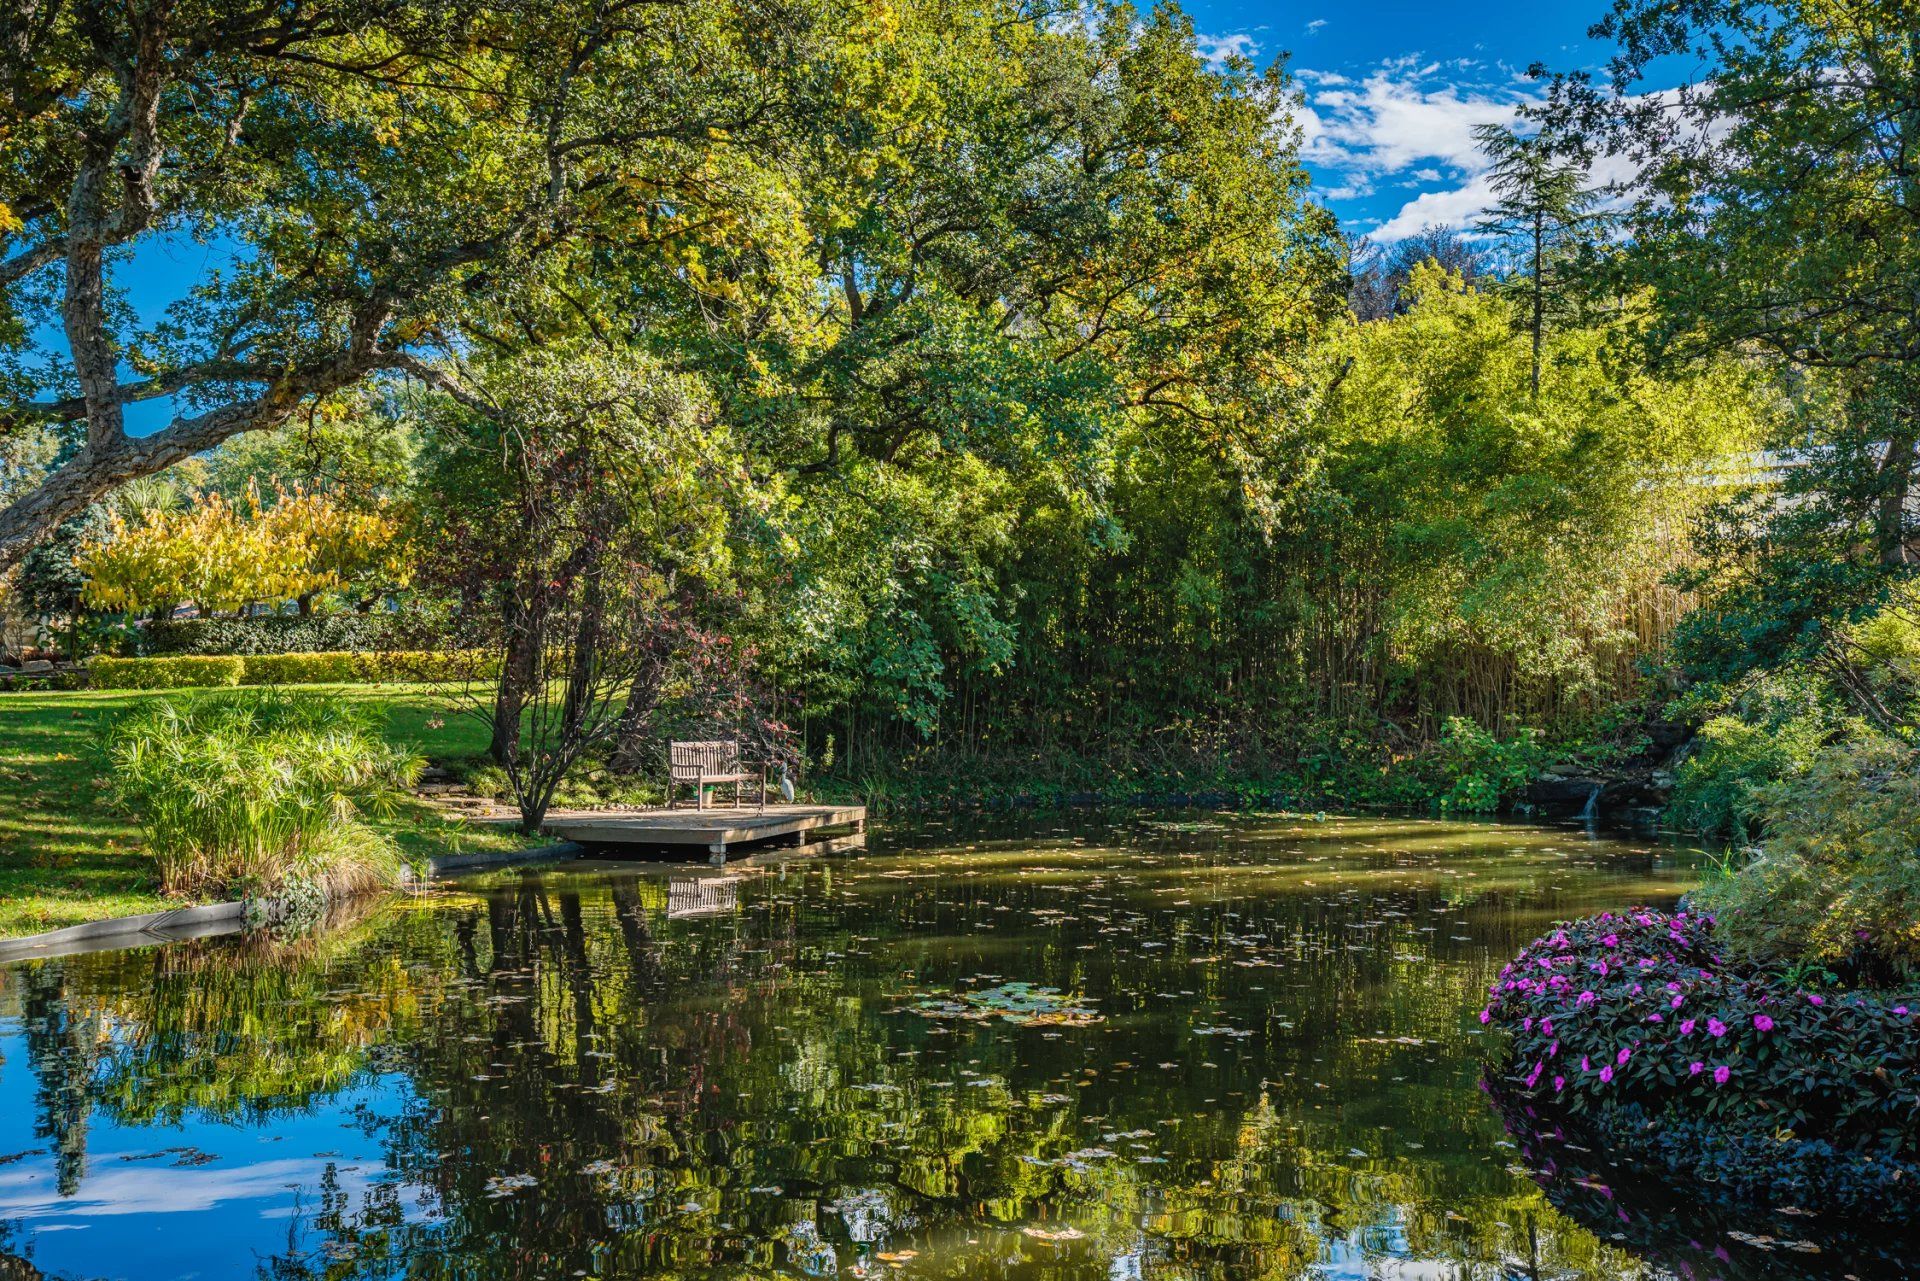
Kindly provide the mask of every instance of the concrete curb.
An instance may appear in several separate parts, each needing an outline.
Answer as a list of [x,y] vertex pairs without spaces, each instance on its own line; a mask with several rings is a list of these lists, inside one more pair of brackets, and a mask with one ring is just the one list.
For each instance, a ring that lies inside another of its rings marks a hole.
[[[238,932],[244,929],[247,904],[242,900],[187,907],[133,916],[103,919],[18,938],[0,939],[0,963],[137,947]],[[525,850],[447,856],[428,860],[428,876],[437,877],[450,872],[498,868],[521,863],[536,863],[580,856],[585,850],[570,841]],[[397,889],[420,881],[405,876]]]
[[454,872],[502,868],[524,863],[538,863],[580,857],[585,851],[581,845],[568,840],[524,850],[451,855],[427,859],[427,876],[438,877]]
[[0,963],[53,955],[63,955],[136,946],[235,932],[242,927],[247,905],[242,901],[181,908],[134,916],[93,921],[20,938],[0,940]]

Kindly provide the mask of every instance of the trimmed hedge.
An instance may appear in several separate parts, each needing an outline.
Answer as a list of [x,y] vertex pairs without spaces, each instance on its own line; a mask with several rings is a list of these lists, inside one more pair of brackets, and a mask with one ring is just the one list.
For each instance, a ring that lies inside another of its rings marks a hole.
[[195,687],[229,687],[241,684],[246,664],[242,658],[227,656],[183,656],[154,659],[98,657],[88,663],[89,683],[96,688],[115,689],[149,689]]
[[395,640],[395,616],[389,613],[335,613],[315,616],[268,615],[240,618],[194,618],[142,623],[136,633],[140,653],[144,656],[309,654],[346,651],[379,652],[392,646]]
[[470,653],[454,652],[406,651],[379,653],[299,653],[241,656],[184,656],[145,658],[96,658],[87,666],[92,686],[105,689],[147,689],[213,686],[431,681],[490,678],[499,670],[497,658]]
[[1920,1156],[1920,997],[1804,990],[1774,973],[1731,963],[1715,948],[1713,917],[1638,908],[1569,923],[1530,944],[1494,983],[1480,1020],[1511,1034],[1511,1055],[1502,1070],[1512,1087],[1545,1105],[1577,1116],[1628,1105],[1721,1123],[1764,1123],[1769,1130],[1892,1155]]
[[400,651],[376,653],[297,653],[247,656],[244,684],[257,685],[308,683],[349,683],[458,680],[464,677],[492,677],[498,670],[497,659],[465,652]]

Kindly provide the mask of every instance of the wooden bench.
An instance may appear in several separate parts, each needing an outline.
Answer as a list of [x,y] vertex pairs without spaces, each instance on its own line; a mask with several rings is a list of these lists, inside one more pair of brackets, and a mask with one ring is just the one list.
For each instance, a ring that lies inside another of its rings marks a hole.
[[691,785],[695,793],[696,809],[707,809],[707,788],[716,786],[732,785],[734,807],[741,807],[743,785],[748,782],[758,782],[757,803],[760,809],[765,810],[767,790],[767,772],[764,764],[753,765],[742,761],[739,741],[733,740],[672,742],[669,746],[669,779],[667,793],[667,808],[675,808],[677,790]]

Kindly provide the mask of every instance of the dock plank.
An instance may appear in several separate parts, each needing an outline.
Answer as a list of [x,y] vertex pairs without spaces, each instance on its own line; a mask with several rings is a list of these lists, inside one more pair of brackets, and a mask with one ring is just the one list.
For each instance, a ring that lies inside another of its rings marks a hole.
[[695,810],[689,809],[616,812],[604,811],[554,811],[548,815],[544,830],[559,838],[588,845],[697,846],[714,856],[724,856],[728,847],[786,837],[801,837],[817,829],[848,827],[863,830],[867,813],[864,806],[776,805],[761,809],[749,808]]

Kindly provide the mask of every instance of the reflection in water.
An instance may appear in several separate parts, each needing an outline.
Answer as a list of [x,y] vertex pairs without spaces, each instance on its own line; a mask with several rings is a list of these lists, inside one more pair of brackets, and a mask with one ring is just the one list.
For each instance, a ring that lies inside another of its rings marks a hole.
[[740,878],[732,876],[696,876],[673,877],[668,883],[666,917],[671,920],[727,914],[739,907],[738,892]]
[[[230,939],[0,968],[0,1249],[54,1275],[475,1276],[917,1276],[958,1278],[1651,1277],[1668,1274],[1553,1208],[1476,1087],[1483,1052],[1475,1000],[1500,965],[1550,920],[1621,902],[1669,902],[1693,880],[1691,855],[1542,829],[1415,821],[1210,817],[1049,821],[1039,834],[938,827],[880,838],[858,859],[810,858],[711,875],[607,868],[544,869],[386,901],[372,914],[295,945]],[[1718,1276],[1764,1277],[1764,1254],[1730,1239]]]
[[1629,1244],[1634,1254],[1663,1265],[1673,1277],[1726,1276],[1739,1255],[1763,1255],[1766,1264],[1747,1273],[1777,1281],[1807,1281],[1841,1275],[1905,1277],[1913,1227],[1872,1213],[1827,1215],[1793,1204],[1790,1197],[1765,1207],[1729,1205],[1701,1183],[1641,1164],[1611,1158],[1602,1139],[1569,1119],[1540,1116],[1527,1096],[1511,1094],[1495,1084],[1489,1092],[1525,1164],[1554,1207],[1603,1236]]

